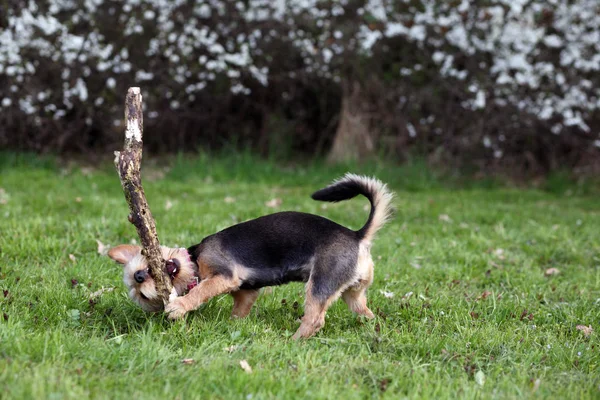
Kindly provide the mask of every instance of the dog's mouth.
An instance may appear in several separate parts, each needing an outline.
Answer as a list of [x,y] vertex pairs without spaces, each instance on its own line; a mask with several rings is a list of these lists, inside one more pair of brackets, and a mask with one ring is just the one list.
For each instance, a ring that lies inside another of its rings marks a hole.
[[166,268],[167,272],[171,279],[173,281],[179,272],[181,267],[180,262],[176,259],[168,259],[170,260],[166,260]]

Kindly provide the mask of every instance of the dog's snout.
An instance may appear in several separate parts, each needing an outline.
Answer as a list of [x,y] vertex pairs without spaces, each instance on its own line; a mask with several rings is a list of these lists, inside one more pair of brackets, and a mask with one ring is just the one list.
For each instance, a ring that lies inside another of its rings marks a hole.
[[143,283],[146,279],[148,275],[148,274],[146,270],[139,270],[134,273],[134,277],[135,281],[139,283]]

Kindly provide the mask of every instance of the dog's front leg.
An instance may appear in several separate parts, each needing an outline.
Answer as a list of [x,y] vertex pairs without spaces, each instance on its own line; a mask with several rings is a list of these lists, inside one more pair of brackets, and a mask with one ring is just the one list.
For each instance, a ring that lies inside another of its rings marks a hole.
[[196,309],[211,298],[218,295],[228,293],[239,288],[240,284],[239,279],[217,275],[203,280],[186,295],[181,297],[177,297],[166,306],[165,311],[170,319],[180,319],[188,312]]

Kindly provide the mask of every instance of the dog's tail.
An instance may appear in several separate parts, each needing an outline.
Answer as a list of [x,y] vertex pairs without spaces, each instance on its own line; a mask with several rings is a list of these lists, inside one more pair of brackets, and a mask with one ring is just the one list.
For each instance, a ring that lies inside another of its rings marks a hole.
[[390,219],[392,212],[392,205],[393,193],[387,189],[386,185],[380,181],[374,178],[348,173],[341,178],[335,181],[330,185],[312,194],[314,200],[333,202],[337,202],[350,199],[360,194],[366,197],[371,202],[371,208],[368,220],[364,226],[357,232],[361,239],[371,241],[378,230]]

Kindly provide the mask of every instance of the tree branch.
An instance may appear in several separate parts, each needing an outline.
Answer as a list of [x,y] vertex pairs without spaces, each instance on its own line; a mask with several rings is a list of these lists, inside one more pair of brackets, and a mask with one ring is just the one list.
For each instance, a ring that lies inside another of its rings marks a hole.
[[146,258],[150,274],[154,280],[157,292],[165,305],[169,302],[169,297],[177,295],[173,288],[165,267],[165,261],[162,257],[154,220],[149,208],[142,185],[140,174],[143,144],[142,140],[143,128],[142,96],[138,87],[129,87],[125,103],[125,120],[126,124],[124,150],[121,152],[115,151],[115,163],[130,212],[128,219],[135,226],[142,245],[142,253]]

